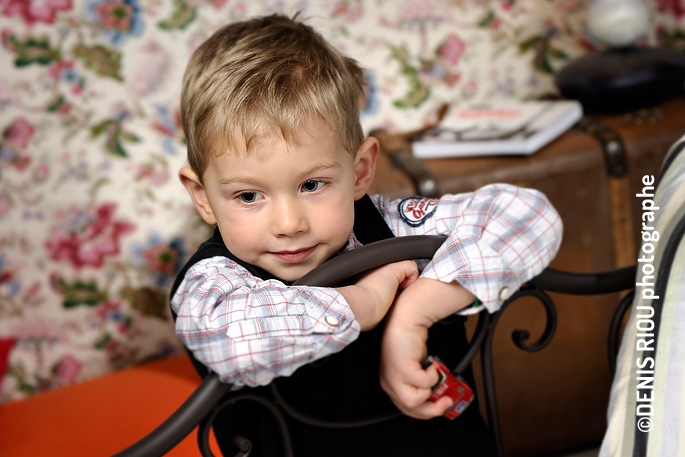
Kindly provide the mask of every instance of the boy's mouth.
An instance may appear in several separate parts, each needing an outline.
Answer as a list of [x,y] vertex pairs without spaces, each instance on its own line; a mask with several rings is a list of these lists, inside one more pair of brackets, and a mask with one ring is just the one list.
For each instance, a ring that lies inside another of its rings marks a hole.
[[279,260],[284,263],[299,263],[305,261],[315,250],[317,246],[314,246],[293,251],[286,251],[270,252],[270,254]]

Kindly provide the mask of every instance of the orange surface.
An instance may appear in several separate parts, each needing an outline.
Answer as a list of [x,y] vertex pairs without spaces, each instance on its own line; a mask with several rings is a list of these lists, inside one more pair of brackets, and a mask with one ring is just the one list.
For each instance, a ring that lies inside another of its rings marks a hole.
[[[187,357],[183,355],[154,361],[71,386],[35,395],[24,400],[0,405],[0,456],[7,457],[48,456],[110,456],[124,449],[140,439],[162,423],[194,390],[201,382]],[[200,455],[196,442],[197,433],[194,431],[166,455],[178,457]],[[215,444],[211,447],[215,455],[221,455]]]

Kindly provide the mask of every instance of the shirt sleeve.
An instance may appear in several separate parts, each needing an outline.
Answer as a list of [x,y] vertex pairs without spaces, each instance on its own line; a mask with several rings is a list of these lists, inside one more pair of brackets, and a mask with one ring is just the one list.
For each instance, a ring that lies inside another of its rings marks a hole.
[[331,288],[300,286],[287,286],[278,280],[262,280],[253,276],[241,266],[226,257],[215,257],[199,262],[191,267],[170,303],[177,314],[176,331],[179,338],[201,363],[218,374],[223,382],[233,383],[234,387],[266,385],[275,377],[290,375],[301,366],[341,350],[358,337],[360,329],[352,311],[340,293]]
[[544,194],[536,190],[517,187],[509,184],[492,184],[473,192],[455,195],[446,195],[439,199],[413,197],[400,200],[385,200],[376,196],[375,203],[379,207],[390,227],[397,236],[420,235],[446,235],[447,239],[424,268],[421,276],[446,282],[457,281],[478,298],[483,305],[463,310],[459,314],[473,314],[485,308],[490,312],[496,312],[504,301],[524,283],[539,274],[551,261],[558,251],[562,236],[562,226],[561,219]]

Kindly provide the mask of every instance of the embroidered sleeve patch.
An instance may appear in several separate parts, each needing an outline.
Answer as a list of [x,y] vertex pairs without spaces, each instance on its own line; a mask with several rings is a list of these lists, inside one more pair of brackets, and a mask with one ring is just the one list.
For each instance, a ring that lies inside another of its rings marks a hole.
[[398,213],[403,221],[410,226],[415,227],[422,225],[435,213],[438,204],[438,200],[424,197],[408,197],[401,201],[398,206]]

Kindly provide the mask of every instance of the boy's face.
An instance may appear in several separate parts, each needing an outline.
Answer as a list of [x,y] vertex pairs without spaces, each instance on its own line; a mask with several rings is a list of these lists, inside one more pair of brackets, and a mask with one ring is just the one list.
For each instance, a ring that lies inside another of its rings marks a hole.
[[374,139],[366,139],[355,158],[342,147],[336,135],[331,135],[321,122],[299,134],[297,146],[289,146],[283,139],[273,138],[256,143],[248,153],[227,152],[211,159],[203,178],[204,185],[198,190],[193,172],[186,168],[180,171],[181,179],[189,190],[196,206],[205,220],[211,224],[217,223],[227,248],[241,260],[260,267],[285,281],[295,281],[332,256],[344,246],[352,231],[354,220],[354,201],[365,194],[373,177],[377,147]]

